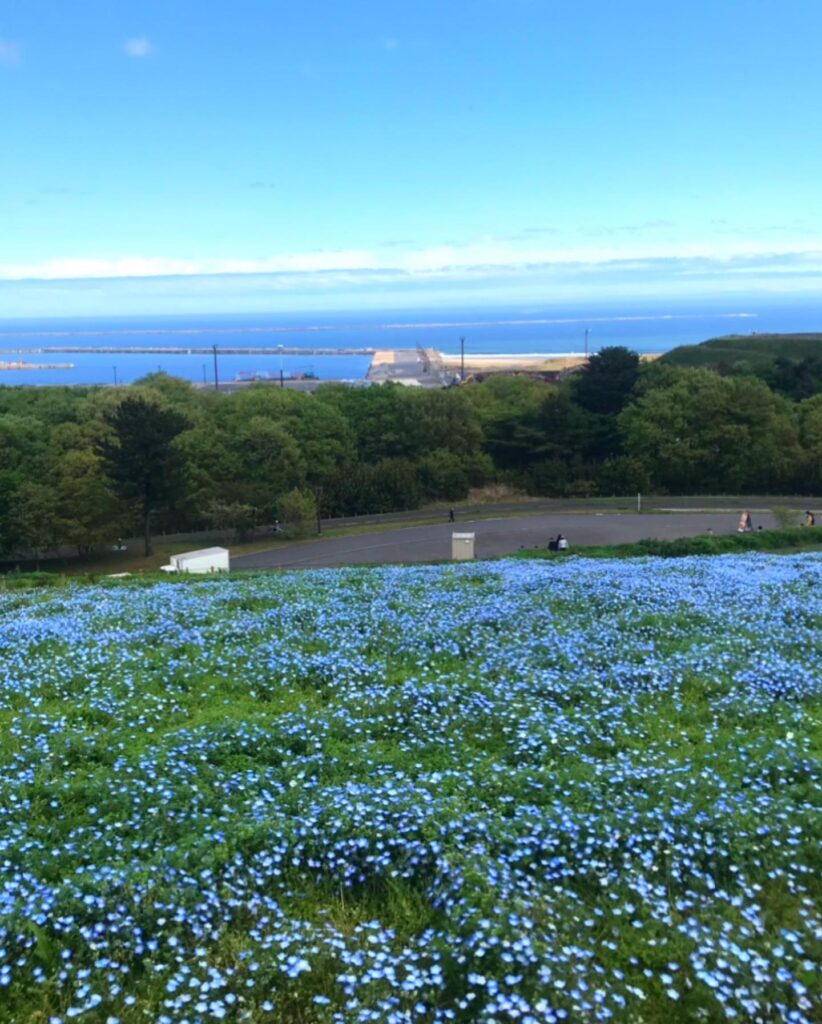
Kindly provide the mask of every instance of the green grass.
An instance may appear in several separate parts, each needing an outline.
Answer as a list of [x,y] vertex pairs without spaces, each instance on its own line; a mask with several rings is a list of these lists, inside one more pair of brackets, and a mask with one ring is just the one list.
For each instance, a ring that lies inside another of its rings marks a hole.
[[769,365],[779,356],[797,360],[819,355],[822,350],[822,334],[818,333],[802,334],[768,334],[732,335],[709,340],[700,344],[681,346],[661,355],[660,362],[669,364],[690,367],[703,366],[732,365],[743,362],[755,365]]
[[620,545],[588,546],[564,552],[553,552],[544,547],[517,552],[505,557],[523,559],[567,559],[573,554],[593,558],[619,559],[643,557],[682,558],[697,555],[705,556],[740,553],[750,551],[785,554],[816,551],[822,549],[822,529],[796,527],[787,529],[764,530],[746,534],[706,535],[671,540],[655,539],[646,539],[635,543]]

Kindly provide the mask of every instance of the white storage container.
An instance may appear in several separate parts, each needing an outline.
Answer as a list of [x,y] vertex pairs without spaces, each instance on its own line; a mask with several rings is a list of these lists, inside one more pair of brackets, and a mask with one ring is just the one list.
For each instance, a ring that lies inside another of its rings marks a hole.
[[228,549],[220,547],[214,547],[173,555],[170,559],[170,564],[162,566],[162,570],[168,572],[179,572],[197,574],[206,574],[230,570],[230,558]]
[[452,560],[471,560],[474,558],[475,540],[475,533],[452,533]]

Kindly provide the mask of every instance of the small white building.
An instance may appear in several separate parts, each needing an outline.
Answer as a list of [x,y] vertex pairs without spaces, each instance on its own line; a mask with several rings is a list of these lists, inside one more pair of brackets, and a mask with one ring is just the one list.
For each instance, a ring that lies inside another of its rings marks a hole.
[[230,558],[228,549],[218,547],[203,549],[170,556],[170,564],[161,567],[164,572],[176,572],[198,574],[206,574],[230,570]]

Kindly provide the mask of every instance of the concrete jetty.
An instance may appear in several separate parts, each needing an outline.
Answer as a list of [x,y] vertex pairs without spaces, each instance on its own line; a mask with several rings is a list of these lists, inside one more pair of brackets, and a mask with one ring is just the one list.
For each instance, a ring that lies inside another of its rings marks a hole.
[[[72,363],[25,365],[19,356],[36,354],[50,356],[70,354],[127,356],[132,355],[187,355],[200,357],[221,356],[289,357],[340,356],[370,357],[370,364],[363,383],[395,382],[407,386],[432,388],[448,386],[458,381],[461,376],[480,379],[492,374],[528,374],[554,381],[586,364],[588,356],[582,353],[528,353],[520,354],[466,353],[463,361],[459,355],[421,346],[391,349],[378,349],[370,346],[337,348],[323,346],[299,347],[281,345],[249,346],[76,345],[67,344],[27,349],[0,349],[0,369],[69,369]],[[309,391],[330,380],[289,382],[287,386]],[[657,353],[640,355],[643,361],[660,358]],[[18,356],[16,360],[2,361],[2,356]],[[232,387],[247,386],[249,382],[235,382]]]
[[74,369],[74,364],[70,362],[60,363],[30,363],[23,360],[15,360],[13,361],[0,361],[0,371],[31,370],[57,370]]
[[[214,346],[203,347],[163,346],[48,346],[26,349],[26,353],[49,354],[118,354],[122,355],[139,354],[211,356],[214,351]],[[258,347],[216,346],[218,355],[301,356],[374,356],[377,350],[372,347],[331,348],[325,347],[298,348],[278,345],[274,346]],[[0,354],[20,353],[20,349],[0,349]]]

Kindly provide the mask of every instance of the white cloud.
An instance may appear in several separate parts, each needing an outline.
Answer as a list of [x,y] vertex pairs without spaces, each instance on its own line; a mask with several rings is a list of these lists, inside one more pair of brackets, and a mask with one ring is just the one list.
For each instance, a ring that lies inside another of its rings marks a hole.
[[0,67],[15,68],[19,66],[22,62],[23,48],[21,43],[15,41],[0,39]]
[[538,242],[517,244],[506,240],[489,239],[465,245],[448,245],[423,248],[388,246],[375,249],[345,249],[282,253],[260,258],[175,258],[126,255],[110,258],[68,257],[27,264],[0,264],[0,280],[69,280],[114,278],[209,277],[220,275],[291,275],[317,279],[324,274],[342,283],[353,275],[361,279],[371,275],[375,280],[398,279],[425,281],[474,280],[493,277],[526,276],[543,272],[578,275],[599,270],[654,273],[740,275],[762,271],[788,274],[822,270],[822,240],[788,245],[727,243],[694,245],[648,244],[551,248]]
[[[485,307],[523,302],[536,307],[561,302],[633,302],[645,299],[703,301],[709,297],[727,299],[729,310],[746,311],[752,297],[819,297],[822,280],[822,244],[813,251],[727,256],[720,259],[701,257],[614,260],[597,263],[565,262],[445,267],[418,273],[397,268],[309,269],[316,258],[320,266],[331,258],[343,262],[340,253],[299,254],[298,269],[254,272],[265,261],[56,261],[49,265],[50,272],[71,272],[72,278],[3,278],[6,268],[0,267],[0,303],[8,316],[91,315],[138,313],[221,313],[257,311],[428,308],[452,305]],[[96,273],[117,271],[121,276],[78,276],[83,272]],[[279,257],[278,265],[288,265],[288,257]]]
[[152,277],[167,276],[197,276],[223,274],[249,274],[295,272],[308,273],[330,270],[356,270],[370,267],[373,263],[368,252],[354,250],[286,254],[260,259],[179,259],[159,257],[73,258],[56,259],[37,264],[21,265],[0,265],[0,279],[13,280],[31,279],[56,280],[95,278]]
[[127,39],[124,44],[123,48],[125,53],[129,56],[135,58],[142,58],[148,56],[153,50],[153,45],[147,37],[142,36]]

